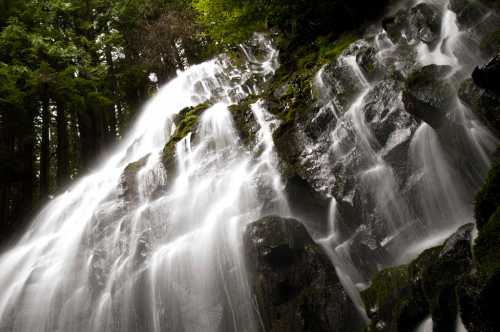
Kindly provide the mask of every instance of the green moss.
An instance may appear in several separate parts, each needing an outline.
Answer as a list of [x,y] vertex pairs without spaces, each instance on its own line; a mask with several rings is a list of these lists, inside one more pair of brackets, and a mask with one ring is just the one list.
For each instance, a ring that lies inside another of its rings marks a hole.
[[358,39],[355,33],[344,33],[336,39],[326,36],[318,37],[315,43],[294,49],[293,54],[276,73],[263,94],[265,99],[273,101],[277,107],[271,108],[269,111],[276,115],[285,123],[294,121],[296,118],[308,113],[314,103],[312,93],[312,82],[315,75],[322,66],[332,61],[354,42]]
[[233,118],[233,122],[244,145],[249,146],[255,144],[257,126],[256,121],[251,110],[251,105],[258,101],[258,97],[254,95],[250,95],[238,104],[232,105],[228,108]]
[[319,59],[322,64],[327,63],[339,56],[339,55],[353,43],[359,39],[359,36],[351,32],[342,34],[337,40],[336,39],[333,43],[323,38],[319,38],[317,41],[319,48]]
[[176,144],[189,134],[193,132],[198,123],[199,117],[204,111],[211,106],[207,103],[203,103],[193,107],[189,107],[184,109],[179,112],[174,121],[177,126],[176,130],[168,142],[165,146],[163,152],[163,162],[167,169],[171,168],[171,165],[174,159],[175,154],[175,150]]
[[500,206],[500,163],[497,163],[490,171],[484,183],[479,192],[476,196],[475,203],[475,216],[477,225],[479,230],[487,223],[492,215]]
[[396,297],[401,290],[409,285],[409,272],[407,264],[402,266],[394,267],[383,270],[375,276],[370,287],[362,293],[363,300],[371,306],[380,306],[381,304],[396,300]]

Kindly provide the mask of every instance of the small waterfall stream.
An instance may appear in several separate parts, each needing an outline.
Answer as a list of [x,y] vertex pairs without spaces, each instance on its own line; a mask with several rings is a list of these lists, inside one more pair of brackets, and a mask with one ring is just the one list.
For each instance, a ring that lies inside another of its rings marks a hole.
[[[257,331],[261,329],[259,314],[247,278],[242,250],[242,233],[247,224],[269,214],[291,216],[273,140],[273,131],[280,123],[259,100],[250,107],[258,126],[255,145],[251,150],[244,146],[236,132],[229,106],[260,90],[260,83],[271,77],[277,68],[277,52],[266,38],[257,36],[254,42],[260,50],[259,55],[244,47],[247,63],[243,68],[236,68],[223,56],[190,68],[163,87],[147,105],[132,131],[100,167],[54,199],[42,210],[18,244],[0,255],[0,332],[95,331]],[[410,52],[401,54],[401,45],[390,42],[385,31],[379,31],[370,39],[376,50],[376,59],[383,70],[395,66],[406,74],[417,68],[432,64],[452,66],[444,79],[454,87],[454,100],[445,115],[455,127],[440,131],[422,121],[418,121],[405,111],[401,93],[390,80],[368,77],[360,65],[356,53],[366,40],[344,52],[336,61],[349,78],[356,96],[340,108],[325,66],[318,72],[314,81],[322,111],[332,112],[336,126],[324,136],[329,151],[314,161],[320,170],[343,166],[356,186],[339,194],[331,196],[327,233],[316,236],[336,267],[340,280],[355,303],[363,312],[359,289],[366,286],[366,273],[360,265],[376,270],[386,266],[409,261],[426,248],[438,243],[459,226],[473,220],[471,199],[490,164],[489,157],[499,142],[458,98],[456,82],[468,76],[480,58],[464,43],[454,15],[444,1],[432,1],[442,8],[442,26],[439,40],[433,48],[421,42],[409,43]],[[175,116],[183,109],[204,102],[212,104],[200,117],[196,133],[189,134],[176,144],[175,176],[170,177],[161,160],[162,150],[175,131]],[[138,197],[132,201],[120,193],[122,177],[127,166],[141,160],[144,164],[134,178]],[[346,205],[354,205],[357,199],[368,209],[359,213],[364,217],[350,234],[343,228],[352,221],[342,214]],[[376,125],[390,121],[394,125],[383,143],[380,139]],[[359,242],[375,252],[384,252],[390,259],[358,254]],[[320,172],[318,176],[325,187],[336,185],[337,178],[327,177],[332,173]],[[404,161],[404,167],[390,161],[394,154]],[[433,322],[427,320],[418,331],[427,331]],[[375,115],[367,116],[369,105],[378,107]],[[373,101],[379,90],[382,95],[382,106]],[[318,145],[311,145],[306,152],[314,151]]]

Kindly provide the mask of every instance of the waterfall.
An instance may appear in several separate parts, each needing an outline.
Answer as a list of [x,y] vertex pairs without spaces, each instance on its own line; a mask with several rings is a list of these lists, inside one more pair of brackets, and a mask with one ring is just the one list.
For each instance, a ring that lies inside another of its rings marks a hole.
[[[247,282],[241,245],[242,230],[246,224],[268,213],[289,215],[283,194],[271,133],[277,122],[258,101],[251,108],[258,125],[255,150],[249,151],[240,143],[228,106],[259,90],[258,82],[268,79],[277,67],[277,52],[263,36],[257,36],[252,42],[259,50],[259,56],[253,55],[251,47],[242,47],[249,61],[241,68],[236,68],[223,56],[188,69],[161,89],[145,108],[135,127],[105,163],[48,204],[38,216],[20,242],[0,257],[0,281],[4,287],[0,297],[0,331],[241,331],[257,331],[259,326],[258,314]],[[171,178],[160,160],[163,148],[175,130],[175,116],[181,109],[207,101],[212,104],[200,117],[196,135],[189,134],[176,144],[176,174]],[[129,199],[120,195],[121,175],[139,160],[144,162],[132,181],[136,185],[137,197]]]
[[[274,131],[281,121],[268,111],[264,102],[258,100],[249,107],[257,127],[254,144],[246,147],[238,133],[229,107],[258,92],[278,68],[278,52],[266,38],[258,35],[251,41],[252,47],[242,46],[246,64],[237,67],[224,55],[181,72],[148,102],[134,127],[105,162],[46,205],[17,244],[0,256],[0,331],[29,332],[74,331],[126,331],[259,331],[262,327],[258,308],[247,278],[242,245],[242,234],[247,224],[269,214],[294,217],[286,195],[273,140]],[[469,76],[479,57],[468,43],[463,42],[464,35],[445,1],[418,1],[438,6],[442,17],[439,37],[433,45],[414,40],[392,42],[380,28],[352,45],[335,60],[317,72],[313,82],[318,112],[332,112],[332,126],[301,153],[304,168],[310,166],[311,186],[330,200],[326,232],[318,233],[304,221],[335,266],[341,282],[360,311],[364,310],[359,290],[365,288],[372,274],[387,266],[408,262],[424,249],[440,242],[460,225],[473,221],[472,198],[490,165],[490,156],[499,141],[457,97],[458,82]],[[452,100],[444,111],[448,125],[439,128],[417,118],[406,109],[403,98],[403,80],[422,67],[435,64],[452,67],[441,79],[453,90]],[[178,128],[176,117],[183,109],[207,102],[207,108],[199,116],[196,132],[189,133],[175,144],[174,174],[162,162],[163,149]],[[360,60],[367,49],[374,50],[375,74],[371,76]],[[130,192],[123,194],[124,176],[137,167],[129,180]],[[428,331],[433,322],[429,318],[418,331]],[[394,69],[398,77],[388,77],[383,74]]]

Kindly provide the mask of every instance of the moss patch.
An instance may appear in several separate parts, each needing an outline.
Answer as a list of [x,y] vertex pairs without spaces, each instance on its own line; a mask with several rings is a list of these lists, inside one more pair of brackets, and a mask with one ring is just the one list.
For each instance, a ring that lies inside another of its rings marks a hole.
[[175,158],[175,152],[176,144],[189,134],[190,132],[193,133],[199,121],[199,117],[204,111],[210,107],[209,103],[204,103],[193,107],[189,107],[181,110],[174,120],[177,126],[176,130],[168,142],[165,146],[163,150],[163,156],[162,160],[164,164],[167,169],[171,169],[173,162]]
[[244,145],[249,146],[254,145],[258,128],[256,121],[254,117],[251,109],[251,105],[258,101],[258,97],[254,95],[251,95],[239,103],[229,107],[229,110],[233,118],[233,122]]

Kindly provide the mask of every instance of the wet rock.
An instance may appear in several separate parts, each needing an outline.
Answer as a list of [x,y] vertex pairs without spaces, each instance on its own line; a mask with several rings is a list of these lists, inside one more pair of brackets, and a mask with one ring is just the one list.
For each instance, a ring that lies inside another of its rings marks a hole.
[[457,23],[461,29],[465,29],[469,28],[473,26],[487,14],[488,9],[478,1],[470,0],[450,0],[449,5],[449,9],[456,13],[457,17]]
[[255,143],[256,136],[259,130],[259,126],[255,118],[251,109],[251,105],[257,101],[257,98],[252,96],[242,101],[238,104],[230,106],[229,109],[233,118],[233,122],[236,129],[244,145],[249,146],[253,146]]
[[496,94],[500,94],[500,53],[493,57],[485,66],[476,67],[472,74],[472,78],[475,84],[479,87],[486,90]]
[[352,65],[356,63],[355,55],[345,57],[340,57],[333,62],[326,66],[322,74],[322,77],[325,83],[325,87],[329,89],[328,94],[331,98],[337,114],[342,114],[348,110],[357,95],[362,92],[364,88],[360,79],[356,75],[353,69]]
[[458,92],[459,97],[471,110],[475,112],[484,123],[488,125],[489,128],[500,134],[500,96],[484,89],[479,88],[471,79],[466,79],[461,85]]
[[148,155],[135,162],[129,164],[124,170],[120,180],[121,194],[120,196],[128,203],[132,204],[137,202],[139,198],[138,186],[137,179],[137,175],[140,170],[145,166],[149,157],[149,153]]
[[349,242],[350,243],[349,250],[352,262],[360,274],[361,280],[355,280],[355,282],[365,282],[371,278],[378,270],[377,266],[386,266],[390,261],[389,254],[380,244],[375,235],[370,233],[368,228],[363,225],[358,230]]
[[354,305],[343,288],[337,276],[335,269],[325,253],[311,238],[302,224],[295,220],[269,216],[248,225],[244,235],[244,245],[248,267],[251,272],[251,282],[263,322],[263,329],[267,331],[358,331],[362,329],[360,317]]
[[167,173],[171,177],[175,172],[175,164],[176,144],[190,134],[195,135],[195,131],[198,125],[199,117],[206,110],[211,106],[207,103],[203,103],[193,107],[187,107],[179,112],[174,119],[174,123],[176,124],[176,129],[165,146],[163,150],[162,162]]
[[472,270],[472,258],[471,241],[474,224],[468,224],[461,227],[440,246],[426,250],[415,260],[409,264],[384,270],[377,274],[368,289],[362,292],[368,315],[372,320],[368,331],[413,331],[427,316],[431,315],[434,323],[434,331],[455,331],[455,326],[458,309],[458,302],[455,291]]
[[326,230],[327,225],[326,221],[329,213],[329,200],[324,197],[313,189],[308,182],[297,175],[295,175],[286,179],[285,190],[292,214],[303,220],[307,221],[314,231],[320,234],[324,234]]
[[382,80],[365,96],[365,104],[363,108],[363,112],[365,117],[365,121],[372,130],[378,142],[380,147],[384,147],[389,143],[394,146],[397,142],[389,142],[390,138],[396,130],[409,129],[413,130],[417,123],[413,116],[406,111],[401,101],[401,97],[403,86],[401,82],[393,80]]
[[395,16],[387,18],[382,21],[383,28],[387,32],[389,37],[395,44],[403,41],[409,42],[413,40],[421,41],[430,45],[434,45],[439,39],[441,27],[441,8],[436,5],[425,3],[421,3],[406,11],[402,10],[398,12]]
[[500,298],[500,200],[499,194],[500,172],[500,166],[498,162],[490,172],[486,181],[476,199],[475,213],[479,231],[474,247],[475,268],[473,272],[468,275],[458,287],[457,294],[461,310],[461,319],[469,332],[491,332],[500,330],[500,318],[498,314],[498,298]]
[[381,64],[377,56],[377,50],[373,44],[374,42],[372,38],[365,40],[366,39],[361,39],[351,44],[343,53],[348,56],[354,56],[357,64],[363,73],[369,80],[373,80],[383,75],[384,69]]
[[454,91],[452,86],[448,82],[442,79],[450,72],[451,67],[447,66],[429,65],[418,70],[409,76],[406,82],[403,94],[403,101],[407,111],[416,117],[426,122],[434,128],[440,127],[447,113],[454,101]]

